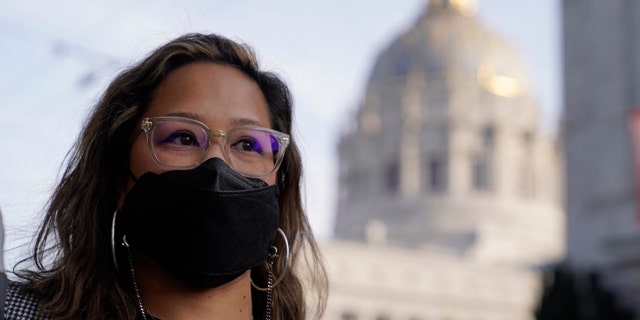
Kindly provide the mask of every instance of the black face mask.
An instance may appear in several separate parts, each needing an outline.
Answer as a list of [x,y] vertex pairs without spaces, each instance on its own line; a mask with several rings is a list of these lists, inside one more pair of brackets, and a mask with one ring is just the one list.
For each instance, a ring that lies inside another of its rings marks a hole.
[[180,280],[197,287],[215,287],[233,280],[246,271],[265,261],[270,247],[274,241],[279,223],[278,187],[269,185],[260,179],[248,178],[237,173],[218,158],[212,158],[195,169],[170,171],[161,174],[147,173],[141,176],[126,196],[122,210],[115,223],[116,243],[120,243],[124,235],[130,248],[152,258]]

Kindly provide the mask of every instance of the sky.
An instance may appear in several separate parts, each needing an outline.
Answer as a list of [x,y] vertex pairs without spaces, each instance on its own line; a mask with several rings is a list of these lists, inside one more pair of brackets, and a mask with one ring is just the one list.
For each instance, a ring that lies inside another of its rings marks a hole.
[[[337,187],[337,161],[336,146],[342,125],[347,122],[362,98],[368,76],[378,54],[396,37],[412,25],[426,6],[427,0],[318,1],[274,0],[270,1],[250,0],[154,0],[38,1],[4,0],[0,13],[0,202],[5,228],[5,265],[9,268],[25,253],[45,204],[59,176],[65,155],[74,142],[88,112],[108,83],[119,71],[139,60],[156,47],[182,34],[190,32],[217,33],[252,46],[258,54],[263,67],[281,75],[292,89],[296,108],[294,129],[304,160],[304,195],[306,208],[312,227],[321,241],[331,239]],[[514,1],[510,0],[478,0],[478,19],[520,50],[530,77],[531,90],[538,99],[544,122],[552,129],[561,111],[559,0]]]

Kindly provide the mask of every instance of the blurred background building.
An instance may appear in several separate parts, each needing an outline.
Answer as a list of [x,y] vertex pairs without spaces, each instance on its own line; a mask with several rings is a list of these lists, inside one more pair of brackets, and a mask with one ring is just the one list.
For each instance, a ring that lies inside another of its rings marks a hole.
[[[629,308],[640,315],[640,244],[637,178],[639,171],[638,153],[640,145],[639,134],[640,124],[634,123],[640,106],[640,2],[634,1],[564,0],[562,9],[564,80],[565,91],[564,106],[563,143],[566,151],[567,171],[566,179],[567,237],[567,263],[575,274],[591,273],[597,275],[605,288],[613,293],[618,305]],[[579,310],[581,319],[602,319],[592,301]],[[593,284],[584,280],[575,286],[589,287]],[[634,143],[636,153],[634,170]],[[583,293],[581,299],[590,298]],[[613,319],[610,312],[607,319]],[[637,138],[634,142],[632,131]]]
[[561,260],[564,254],[564,215],[562,207],[563,162],[554,136],[540,128],[537,102],[529,89],[523,62],[513,46],[483,25],[475,15],[476,3],[470,0],[430,0],[415,24],[381,52],[372,70],[362,102],[339,141],[339,190],[334,240],[325,244],[324,249],[331,277],[331,292],[326,319],[354,320],[359,319],[445,319],[504,320],[532,319],[540,294],[540,267]]

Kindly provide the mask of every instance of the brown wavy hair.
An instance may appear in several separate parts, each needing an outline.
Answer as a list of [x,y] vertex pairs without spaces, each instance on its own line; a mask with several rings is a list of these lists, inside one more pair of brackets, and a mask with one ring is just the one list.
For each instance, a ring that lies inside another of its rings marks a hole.
[[[139,63],[120,73],[111,83],[91,113],[78,140],[68,155],[65,169],[60,182],[54,191],[35,241],[33,254],[22,263],[31,261],[35,266],[15,272],[26,284],[26,291],[40,296],[42,311],[57,319],[135,319],[137,302],[130,281],[116,270],[111,255],[111,222],[121,190],[125,190],[126,182],[129,176],[129,156],[132,143],[139,132],[139,122],[147,109],[156,88],[170,72],[181,66],[195,62],[209,62],[232,66],[240,69],[258,84],[268,103],[273,129],[290,134],[292,138],[276,177],[280,190],[280,226],[288,236],[291,247],[291,255],[286,275],[274,290],[272,315],[274,319],[304,319],[310,317],[312,312],[319,318],[324,310],[327,290],[327,279],[319,252],[302,205],[300,189],[302,163],[292,130],[292,99],[286,84],[275,74],[260,70],[254,53],[251,48],[218,35],[186,34],[160,47]],[[262,319],[265,303],[264,293],[253,289],[254,318]],[[256,283],[266,283],[266,268],[257,268],[252,271],[252,277]],[[274,271],[277,277],[284,268],[285,259],[279,259]],[[305,301],[305,296],[314,296],[313,302]]]

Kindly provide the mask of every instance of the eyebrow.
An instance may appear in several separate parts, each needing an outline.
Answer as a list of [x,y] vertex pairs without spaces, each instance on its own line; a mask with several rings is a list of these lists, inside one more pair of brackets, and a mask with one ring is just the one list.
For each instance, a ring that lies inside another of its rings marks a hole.
[[[241,117],[232,119],[232,123],[236,126],[250,125],[254,126],[265,127],[262,123],[254,119]],[[176,116],[188,118],[200,121],[200,122],[205,123],[204,119],[196,113],[186,112],[173,112],[165,115],[168,116]],[[271,128],[270,122],[265,128]]]

